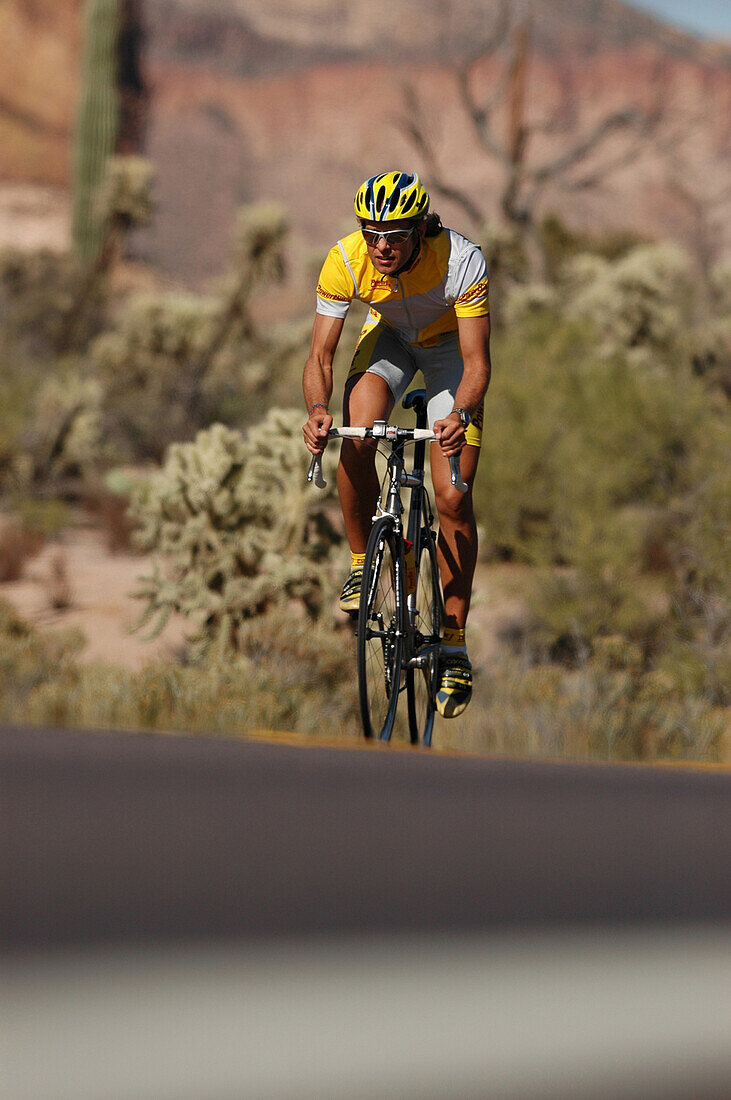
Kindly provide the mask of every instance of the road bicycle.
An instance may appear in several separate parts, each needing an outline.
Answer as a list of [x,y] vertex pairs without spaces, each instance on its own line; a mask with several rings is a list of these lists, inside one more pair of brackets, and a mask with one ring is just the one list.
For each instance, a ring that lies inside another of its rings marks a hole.
[[[437,562],[433,510],[424,481],[426,442],[436,438],[427,426],[427,398],[423,389],[407,392],[402,405],[416,413],[416,428],[404,428],[377,420],[372,427],[331,428],[328,437],[372,440],[388,462],[366,549],[357,623],[357,660],[360,712],[365,737],[388,741],[393,731],[400,694],[406,693],[410,741],[430,746],[434,722],[441,630],[444,612]],[[307,480],[325,488],[320,456],[312,456]],[[461,477],[458,456],[450,458],[452,484],[464,493],[469,489]],[[406,470],[405,445],[414,443],[412,469]],[[410,489],[408,515],[404,524],[403,489]]]

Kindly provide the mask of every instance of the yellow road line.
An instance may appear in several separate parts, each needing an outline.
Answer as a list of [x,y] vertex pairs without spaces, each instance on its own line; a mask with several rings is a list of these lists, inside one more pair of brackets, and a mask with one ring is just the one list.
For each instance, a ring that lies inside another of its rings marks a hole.
[[731,772],[731,764],[688,760],[626,761],[605,760],[594,758],[549,758],[490,754],[450,749],[429,748],[400,741],[384,742],[365,738],[310,734],[260,729],[241,734],[242,739],[275,744],[282,744],[303,748],[316,748],[321,747],[350,750],[419,753],[448,758],[461,759],[497,760],[517,762],[534,762],[561,765],[571,764],[582,765],[597,765],[638,768],[677,768],[723,772]]

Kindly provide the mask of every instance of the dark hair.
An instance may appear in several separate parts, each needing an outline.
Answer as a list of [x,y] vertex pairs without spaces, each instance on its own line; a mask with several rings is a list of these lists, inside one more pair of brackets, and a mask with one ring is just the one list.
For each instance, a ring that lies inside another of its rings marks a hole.
[[425,233],[425,237],[429,238],[438,236],[443,230],[441,219],[438,213],[432,212],[427,215],[425,219],[426,228]]

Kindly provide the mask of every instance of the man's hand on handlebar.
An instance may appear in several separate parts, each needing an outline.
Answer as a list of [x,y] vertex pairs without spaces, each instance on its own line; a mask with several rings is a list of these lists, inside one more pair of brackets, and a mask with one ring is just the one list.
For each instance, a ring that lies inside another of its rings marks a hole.
[[458,413],[453,412],[446,417],[435,422],[433,428],[435,436],[445,456],[449,457],[460,453],[466,442],[465,431]]
[[321,454],[327,445],[328,439],[328,432],[333,424],[333,418],[326,409],[317,405],[313,410],[308,420],[303,426],[303,433],[306,446],[311,454]]

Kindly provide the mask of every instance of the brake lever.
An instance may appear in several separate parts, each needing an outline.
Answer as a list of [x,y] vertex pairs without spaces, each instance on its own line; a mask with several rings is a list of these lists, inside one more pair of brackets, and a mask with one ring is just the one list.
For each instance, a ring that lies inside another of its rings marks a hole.
[[459,454],[449,457],[451,480],[451,484],[463,494],[468,492],[468,486],[462,478],[460,467],[460,459]]
[[322,465],[322,454],[313,455],[308,469],[307,480],[308,483],[314,483],[318,488],[322,489],[326,488],[327,484],[323,474]]

